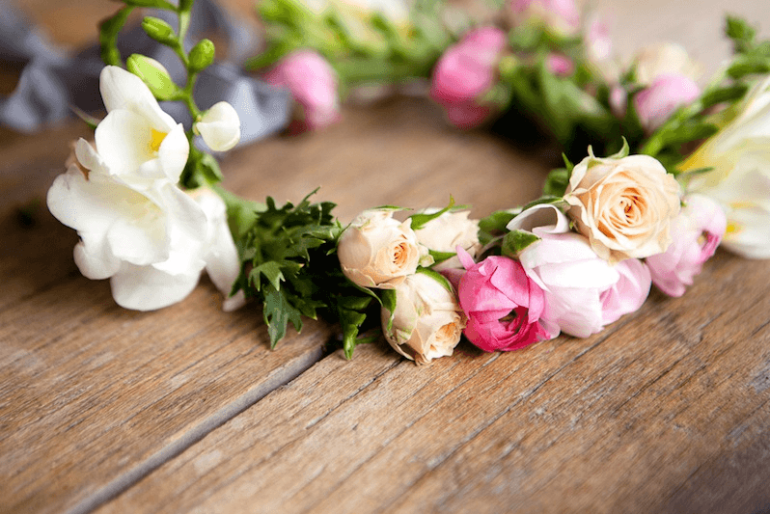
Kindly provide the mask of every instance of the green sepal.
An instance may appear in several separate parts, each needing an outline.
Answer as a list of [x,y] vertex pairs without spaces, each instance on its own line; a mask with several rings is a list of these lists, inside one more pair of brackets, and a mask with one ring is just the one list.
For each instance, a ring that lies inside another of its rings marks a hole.
[[167,101],[175,99],[181,92],[180,88],[173,82],[167,71],[158,68],[150,61],[145,56],[137,54],[132,54],[126,61],[127,69],[132,73],[137,76],[145,83],[156,98],[161,101]]
[[423,267],[417,267],[416,273],[424,274],[435,280],[445,288],[448,292],[453,293],[453,288],[449,280],[440,273],[436,271],[429,268]]
[[173,46],[177,44],[177,36],[172,26],[162,19],[150,16],[146,16],[141,23],[142,28],[149,37],[162,44],[169,46]]
[[450,210],[454,206],[455,202],[454,198],[450,194],[449,204],[443,209],[431,214],[425,214],[423,213],[411,215],[409,218],[411,219],[411,228],[414,230],[418,230],[422,228],[429,222],[439,217]]
[[191,50],[189,54],[189,69],[191,73],[196,73],[208,67],[213,63],[215,55],[215,45],[210,39],[201,39]]
[[456,252],[445,252],[428,249],[429,253],[434,260],[434,265],[438,264],[451,258],[456,256]]
[[531,232],[519,230],[507,232],[503,238],[501,250],[502,255],[510,257],[517,257],[520,253],[522,251],[530,245],[540,240],[540,238]]
[[391,289],[385,289],[381,291],[380,297],[381,303],[383,308],[390,312],[390,316],[387,323],[385,328],[388,333],[392,332],[393,323],[397,304],[397,295],[395,290]]
[[571,174],[572,170],[574,169],[574,165],[569,159],[565,153],[562,153],[562,158],[565,165],[566,170]]
[[[630,152],[630,148],[628,143],[625,137],[621,136],[623,143],[622,148],[617,152],[607,157],[609,159],[613,159],[615,160],[622,159],[628,156]],[[592,154],[592,149],[591,152]]]
[[497,211],[479,221],[479,239],[482,245],[486,245],[487,244],[504,233],[508,224],[512,220],[515,218],[516,214],[508,211]]
[[117,47],[117,40],[118,34],[126,22],[128,17],[132,11],[134,7],[128,6],[121,9],[114,15],[102,21],[99,25],[100,56],[105,64],[119,66],[122,64],[120,53]]

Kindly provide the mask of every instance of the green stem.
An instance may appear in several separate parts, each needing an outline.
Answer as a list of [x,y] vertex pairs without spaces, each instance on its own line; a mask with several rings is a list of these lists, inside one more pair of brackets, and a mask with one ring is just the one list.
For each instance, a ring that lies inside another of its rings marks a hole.
[[343,83],[379,82],[390,83],[400,82],[410,78],[429,78],[433,60],[396,63],[388,61],[354,58],[333,64]]

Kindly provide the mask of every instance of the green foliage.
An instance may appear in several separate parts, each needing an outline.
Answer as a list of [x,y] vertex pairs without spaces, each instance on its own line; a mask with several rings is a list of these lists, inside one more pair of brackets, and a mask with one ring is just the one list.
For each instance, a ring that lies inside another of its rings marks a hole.
[[134,8],[129,6],[121,9],[114,15],[102,21],[99,25],[99,32],[100,54],[103,61],[108,65],[114,65],[119,66],[122,61],[117,45],[117,38],[119,32],[126,22],[128,17]]
[[563,197],[569,184],[570,170],[566,168],[558,168],[550,171],[546,179],[543,189],[543,194],[549,196],[554,196]]
[[343,337],[342,342],[346,357],[351,358],[356,345],[368,341],[359,338],[360,329],[368,319],[379,321],[379,313],[374,311],[379,305],[379,299],[373,292],[356,286],[343,275],[336,253],[336,245],[343,228],[331,214],[334,204],[329,202],[311,203],[308,196],[295,206],[291,202],[279,207],[269,197],[263,209],[251,210],[240,204],[229,210],[231,226],[238,228],[234,231],[242,258],[242,270],[233,292],[241,289],[250,297],[254,297],[265,304],[264,314],[273,348],[285,335],[289,323],[301,331],[303,316],[315,319],[320,316],[340,323]]
[[505,234],[502,241],[501,250],[502,255],[514,258],[518,257],[519,253],[532,244],[540,240],[541,239],[534,234],[527,231],[515,230]]
[[501,236],[505,233],[507,224],[515,218],[516,214],[509,211],[497,211],[480,220],[479,225],[479,239],[482,245],[486,245],[495,239]]
[[194,73],[199,72],[211,65],[213,63],[215,54],[215,47],[213,42],[208,39],[203,39],[196,44],[191,50],[189,54],[189,70]]
[[455,204],[454,198],[450,194],[450,201],[446,207],[431,214],[424,213],[416,214],[410,216],[411,222],[411,228],[414,230],[418,230],[422,228],[431,221],[439,217],[453,208]]

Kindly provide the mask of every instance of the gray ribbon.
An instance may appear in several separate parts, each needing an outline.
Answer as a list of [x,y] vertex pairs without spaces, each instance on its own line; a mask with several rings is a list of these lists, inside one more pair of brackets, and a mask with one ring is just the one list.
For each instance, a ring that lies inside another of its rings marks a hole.
[[[93,45],[75,55],[67,55],[50,42],[42,31],[34,27],[7,0],[0,0],[0,61],[24,65],[17,88],[10,96],[0,99],[0,124],[20,132],[31,133],[63,121],[72,114],[71,105],[89,113],[103,109],[98,90],[98,80],[103,64],[100,58],[98,45]],[[194,94],[197,103],[203,110],[220,101],[226,101],[233,105],[240,117],[242,126],[241,145],[255,141],[280,130],[288,124],[290,113],[290,97],[286,91],[279,90],[243,73],[241,65],[257,46],[258,38],[249,27],[233,19],[212,0],[196,0],[185,46],[189,49],[198,40],[208,35],[219,34],[228,47],[228,60],[214,64],[200,73]],[[175,81],[181,84],[185,79],[185,69],[173,51],[149,38],[138,25],[125,30],[119,35],[118,44],[122,56],[138,53],[155,59],[165,66]],[[162,107],[178,120],[183,120],[189,128],[190,116],[181,104],[166,102]],[[173,23],[173,15],[167,11],[156,11],[152,15]]]

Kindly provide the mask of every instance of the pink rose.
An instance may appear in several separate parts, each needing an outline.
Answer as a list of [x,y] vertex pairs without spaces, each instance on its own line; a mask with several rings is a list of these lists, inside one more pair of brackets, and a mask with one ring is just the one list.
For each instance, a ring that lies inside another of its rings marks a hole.
[[305,50],[301,50],[290,54],[268,71],[263,77],[265,81],[275,86],[287,87],[300,108],[301,117],[295,127],[298,131],[321,129],[339,120],[339,101],[337,93],[337,80],[335,72],[326,60],[316,52]]
[[549,28],[565,35],[571,35],[576,33],[580,26],[580,13],[574,0],[512,0],[509,5],[516,24],[521,24],[534,20],[542,23]]
[[574,71],[574,64],[571,59],[563,55],[552,53],[547,58],[547,66],[549,71],[553,74],[560,77],[566,77],[571,75]]
[[648,297],[651,286],[650,270],[643,262],[637,259],[627,259],[613,266],[619,274],[619,279],[611,288],[601,294],[603,321],[604,325],[612,323],[624,315],[632,313],[639,309]]
[[662,125],[680,106],[688,104],[700,96],[700,87],[691,78],[678,74],[664,74],[655,78],[649,86],[637,94],[634,99],[634,104],[642,126],[650,133]]
[[637,310],[647,297],[650,287],[649,273],[639,260],[629,259],[613,266],[597,256],[586,238],[569,230],[569,220],[560,210],[552,205],[537,205],[518,215],[508,226],[508,230],[527,230],[538,236],[540,240],[527,247],[520,255],[521,263],[529,277],[543,289],[547,308],[541,320],[552,333],[559,330],[576,337],[587,337],[602,330],[604,326],[616,320],[622,315]]
[[480,98],[494,86],[496,79],[496,71],[500,56],[507,44],[506,34],[496,27],[483,27],[468,32],[459,43],[449,48],[439,60],[434,70],[430,95],[434,100],[445,108],[450,122],[459,128],[471,128],[483,122],[491,112],[490,108],[479,104]]
[[458,245],[458,256],[467,271],[460,279],[458,292],[459,302],[468,319],[464,334],[475,345],[486,352],[515,350],[554,336],[541,325],[540,318],[545,308],[543,291],[527,276],[519,262],[505,257],[492,256],[479,263],[474,263],[472,258]]
[[670,296],[679,297],[684,294],[686,286],[692,285],[694,277],[700,273],[703,265],[714,253],[726,229],[727,224],[725,214],[719,205],[708,197],[702,195],[692,194],[685,198],[685,207],[671,225],[672,242],[665,253],[657,254],[646,259],[652,275],[652,280],[661,291]]

